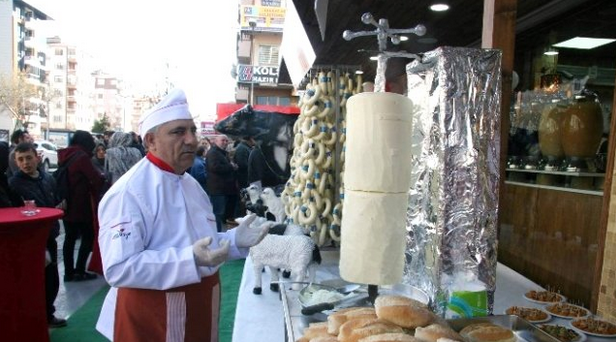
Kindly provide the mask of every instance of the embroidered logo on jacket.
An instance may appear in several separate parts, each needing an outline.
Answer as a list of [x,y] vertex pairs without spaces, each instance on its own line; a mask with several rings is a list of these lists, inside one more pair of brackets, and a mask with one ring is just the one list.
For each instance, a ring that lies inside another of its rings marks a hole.
[[113,236],[112,234],[112,240],[118,239],[119,238],[123,238],[128,239],[129,235],[130,237],[131,232],[126,232],[125,233],[124,228],[120,228]]

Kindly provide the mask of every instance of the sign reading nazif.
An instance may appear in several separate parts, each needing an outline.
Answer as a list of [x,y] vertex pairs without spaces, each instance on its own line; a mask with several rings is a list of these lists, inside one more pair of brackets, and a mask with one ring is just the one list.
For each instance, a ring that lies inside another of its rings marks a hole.
[[246,83],[265,84],[278,84],[278,67],[263,66],[243,65],[238,65],[238,73],[237,71],[238,82]]

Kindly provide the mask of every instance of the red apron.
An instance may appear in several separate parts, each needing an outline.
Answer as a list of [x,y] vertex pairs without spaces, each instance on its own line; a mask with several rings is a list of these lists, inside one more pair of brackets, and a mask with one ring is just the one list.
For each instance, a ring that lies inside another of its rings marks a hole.
[[165,291],[128,288],[118,288],[114,327],[114,342],[217,342],[220,300],[219,276],[217,271],[214,275],[203,278],[201,282],[171,289]]

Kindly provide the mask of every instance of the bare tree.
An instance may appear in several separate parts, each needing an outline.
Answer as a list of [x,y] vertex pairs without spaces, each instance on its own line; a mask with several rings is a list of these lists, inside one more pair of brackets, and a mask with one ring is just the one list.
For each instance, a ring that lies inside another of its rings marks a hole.
[[39,87],[27,81],[28,75],[26,72],[18,72],[13,75],[13,77],[8,77],[4,74],[0,74],[0,106],[5,106],[12,114],[16,122],[16,127],[24,126],[29,120],[30,113],[28,111],[32,106],[30,102],[31,97],[41,99],[42,95]]

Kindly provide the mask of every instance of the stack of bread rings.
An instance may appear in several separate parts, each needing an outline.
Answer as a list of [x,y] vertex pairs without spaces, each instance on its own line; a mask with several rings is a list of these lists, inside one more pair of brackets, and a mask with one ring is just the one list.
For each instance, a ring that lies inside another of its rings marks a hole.
[[[281,196],[285,207],[287,222],[302,226],[305,231],[309,231],[314,241],[321,246],[331,240],[340,241],[339,231],[342,207],[343,192],[335,199],[335,188],[343,189],[341,182],[342,174],[336,174],[336,163],[343,171],[344,159],[344,145],[340,148],[341,154],[337,155],[336,146],[345,142],[345,100],[360,89],[353,88],[353,80],[347,75],[339,77],[338,87],[334,87],[335,71],[322,71],[306,86],[306,90],[299,103],[300,114],[294,126],[294,150],[290,161],[291,175]],[[341,113],[336,123],[336,113],[339,108]]]

